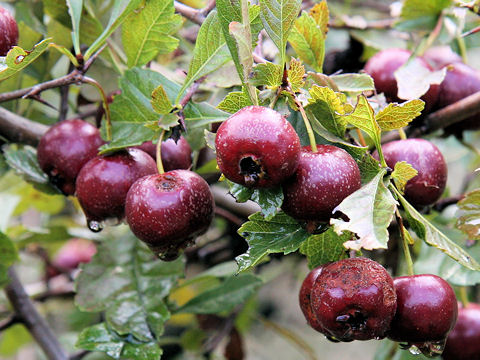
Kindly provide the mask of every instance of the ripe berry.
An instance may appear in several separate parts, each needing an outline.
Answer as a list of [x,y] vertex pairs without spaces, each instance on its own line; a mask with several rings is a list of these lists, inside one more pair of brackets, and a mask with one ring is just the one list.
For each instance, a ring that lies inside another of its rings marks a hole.
[[155,161],[147,154],[141,150],[132,148],[121,151],[111,155],[98,156],[89,161],[81,170],[78,176],[76,184],[77,192],[77,196],[86,216],[89,228],[93,231],[99,231],[99,223],[108,219],[113,219],[117,222],[123,219],[124,215],[124,209],[127,193],[133,183],[138,179],[144,176],[154,174],[157,172]]
[[298,167],[294,175],[283,184],[284,200],[282,208],[288,215],[300,220],[310,220],[322,222],[327,222],[332,215],[333,209],[341,203],[344,198],[360,188],[361,184],[360,171],[354,159],[345,150],[329,145],[319,145],[316,153],[312,152],[309,146],[302,148]]
[[178,257],[179,250],[189,245],[195,237],[205,232],[212,221],[214,209],[214,201],[209,187],[205,180],[196,173],[186,170],[175,170],[160,174],[148,176],[138,180],[132,186],[127,195],[125,208],[126,220],[135,236],[146,243],[150,248],[164,260],[172,260]]
[[[177,142],[170,138],[162,142],[161,147],[161,153],[162,163],[165,171],[180,169],[189,169],[192,164],[191,152],[191,148],[186,139],[182,135]],[[156,144],[153,144],[150,140],[136,147],[148,153],[156,161]]]
[[440,69],[449,64],[459,63],[463,63],[461,56],[451,50],[450,46],[444,45],[446,46],[438,46],[430,48],[424,52],[423,57],[432,67],[436,70]]
[[441,196],[445,188],[447,179],[447,166],[444,157],[436,146],[427,140],[421,139],[408,139],[389,142],[381,147],[383,152],[387,165],[393,169],[396,163],[400,161],[405,161],[413,166],[418,172],[416,176],[407,182],[405,189],[405,196],[409,202],[416,206],[427,206],[436,202]]
[[321,273],[316,279],[311,292],[311,305],[313,312],[324,331],[325,335],[336,340],[345,342],[357,340],[381,339],[385,336],[396,310],[396,297],[392,279],[386,270],[381,265],[374,261],[366,258],[351,258],[332,263],[324,266]]
[[[391,48],[379,52],[367,61],[364,70],[374,79],[375,87],[378,93],[384,93],[388,102],[401,102],[405,101],[398,98],[398,91],[397,82],[393,73],[408,61],[412,53],[406,49]],[[422,97],[426,104],[425,107],[426,111],[430,110],[435,104],[437,100],[439,89],[439,85],[432,85],[427,92]],[[421,57],[417,57],[417,59],[423,67],[429,70],[432,70],[431,66]]]
[[75,191],[75,184],[76,178],[82,167],[91,159],[96,156],[99,147],[104,143],[97,128],[90,124],[80,119],[61,121],[54,125],[45,133],[41,139],[37,149],[37,156],[40,167],[49,177],[51,182],[55,185],[66,195],[73,195]]
[[56,254],[53,260],[53,264],[57,267],[61,269],[72,270],[76,269],[80,263],[88,263],[96,252],[96,246],[92,241],[85,239],[78,238],[74,238],[67,241],[59,250]]
[[309,273],[303,282],[299,294],[299,302],[301,310],[307,321],[310,326],[314,329],[320,332],[324,333],[324,330],[313,311],[311,305],[311,296],[312,288],[317,278],[322,272],[323,266],[319,266],[311,271]]
[[458,319],[455,326],[448,336],[444,352],[443,352],[442,356],[444,360],[476,360],[480,359],[480,342],[478,341],[480,338],[480,305],[472,303],[470,303],[465,307],[458,303]]
[[293,128],[282,115],[272,109],[259,106],[248,106],[235,113],[220,126],[217,132],[215,144],[217,153],[218,166],[226,178],[236,183],[250,187],[261,188],[276,186],[293,174],[297,167],[300,148],[300,139]]
[[18,43],[18,28],[16,20],[13,17],[4,7],[0,7],[0,56],[6,56],[9,50]]
[[[447,73],[445,78],[440,85],[440,91],[436,108],[443,108],[479,91],[480,91],[480,73],[479,71],[461,63],[456,63],[447,67]],[[465,130],[475,130],[480,128],[480,123],[478,120],[478,112],[477,114],[450,126],[445,129],[446,133],[460,134]]]
[[425,342],[429,343],[444,342],[449,332],[455,324],[457,317],[457,302],[454,291],[448,283],[438,276],[427,274],[421,275],[399,277],[394,279],[394,283],[397,297],[397,308],[395,316],[392,322],[388,337],[393,340],[418,345]]

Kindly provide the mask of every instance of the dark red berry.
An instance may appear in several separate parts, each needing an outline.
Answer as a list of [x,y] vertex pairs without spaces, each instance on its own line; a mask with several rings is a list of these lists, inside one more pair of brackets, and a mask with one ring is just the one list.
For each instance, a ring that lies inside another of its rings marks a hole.
[[318,152],[313,153],[309,146],[302,148],[298,168],[292,177],[283,184],[284,199],[282,209],[289,215],[300,220],[310,220],[322,222],[327,222],[332,215],[333,209],[341,203],[344,198],[360,188],[361,184],[360,171],[354,159],[345,150],[329,145],[318,145]]
[[73,195],[75,191],[75,184],[76,178],[82,167],[91,159],[97,155],[98,148],[104,143],[97,128],[90,124],[80,119],[62,121],[54,125],[45,133],[41,139],[37,149],[37,156],[40,167],[49,177],[51,182],[59,188],[65,195]]
[[452,49],[447,45],[443,46],[436,46],[428,49],[424,52],[423,57],[432,67],[433,69],[438,70],[442,68],[447,65],[457,63],[462,63],[463,61],[460,55],[452,51]]
[[214,201],[209,187],[205,180],[196,173],[186,170],[175,170],[162,174],[148,176],[138,180],[132,186],[128,193],[125,206],[126,220],[135,236],[146,243],[155,253],[165,260],[171,260],[177,257],[179,250],[189,245],[196,237],[207,230],[212,220],[214,211]]
[[427,342],[431,343],[444,341],[450,331],[454,327],[457,317],[457,302],[454,291],[448,283],[438,276],[427,274],[399,277],[394,279],[394,283],[397,297],[397,308],[396,313],[391,325],[388,337],[396,341],[405,342],[419,346],[419,343]]
[[[170,138],[162,142],[161,149],[161,153],[162,163],[165,171],[180,169],[189,169],[192,164],[191,148],[186,139],[182,135],[177,142]],[[151,155],[154,160],[156,160],[156,144],[153,144],[152,141],[148,141],[137,147]]]
[[392,279],[388,273],[378,262],[365,258],[351,258],[338,261],[324,266],[322,272],[316,279],[311,292],[311,307],[326,336],[339,341],[344,341],[379,339],[384,338],[388,330],[396,308],[396,297]]
[[136,180],[147,175],[155,174],[157,170],[154,160],[146,153],[138,149],[131,149],[123,150],[111,155],[98,156],[89,161],[81,170],[78,176],[76,184],[77,191],[76,194],[84,212],[91,230],[100,230],[95,228],[100,222],[112,219],[117,222],[123,219],[124,215],[125,200],[129,189]]
[[13,17],[4,7],[0,7],[0,56],[6,56],[8,52],[12,47],[17,45],[18,41],[18,28],[16,20]]
[[382,146],[383,153],[388,166],[393,169],[396,163],[401,161],[405,161],[413,166],[418,172],[417,176],[408,181],[405,188],[405,196],[409,202],[416,206],[427,206],[436,202],[441,196],[445,188],[447,179],[447,166],[444,157],[436,146],[428,140],[420,139],[408,139],[390,142]]
[[278,185],[295,172],[300,151],[300,141],[294,129],[281,114],[269,108],[258,106],[250,106],[242,109],[225,121],[218,129],[215,142],[218,166],[226,178],[236,183],[250,187],[260,188],[271,187]]
[[458,318],[455,326],[448,336],[444,352],[443,352],[442,356],[444,360],[476,360],[480,359],[480,304],[471,303],[464,307],[459,303]]
[[299,302],[301,310],[307,321],[310,326],[314,329],[320,332],[324,333],[324,331],[311,307],[311,294],[313,286],[317,278],[322,272],[323,266],[319,266],[311,271],[309,273],[303,282],[299,294]]
[[96,248],[95,244],[91,241],[86,239],[79,238],[75,238],[67,241],[59,250],[56,254],[53,260],[53,264],[57,267],[61,269],[69,270],[73,270],[77,268],[80,263],[88,263],[96,252]]
[[[440,91],[436,108],[443,108],[479,91],[480,91],[480,73],[479,71],[461,63],[455,63],[447,67],[447,73],[445,78],[440,85]],[[444,132],[456,134],[460,134],[465,130],[475,130],[480,128],[480,122],[478,119],[478,113],[470,117],[446,128]]]
[[[384,93],[388,102],[401,102],[405,101],[398,98],[398,91],[397,82],[394,75],[394,72],[407,62],[412,53],[408,50],[396,48],[391,48],[379,52],[367,61],[364,70],[374,79],[375,87],[378,93]],[[439,90],[439,85],[432,85],[428,91],[420,98],[426,102],[425,111],[429,111],[434,106],[437,101]],[[417,57],[417,59],[423,67],[429,70],[433,70],[431,66],[421,57]]]

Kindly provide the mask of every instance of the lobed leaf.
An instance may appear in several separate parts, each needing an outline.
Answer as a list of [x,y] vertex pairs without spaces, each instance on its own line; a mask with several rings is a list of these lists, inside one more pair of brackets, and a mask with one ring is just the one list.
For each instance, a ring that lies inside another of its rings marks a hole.
[[253,71],[250,79],[250,83],[255,86],[265,86],[270,89],[276,89],[281,86],[282,82],[283,74],[283,69],[280,65],[268,62],[256,65],[253,69]]
[[456,227],[466,234],[470,240],[480,240],[480,188],[466,194],[464,198],[457,203],[458,208],[457,213],[457,218]]
[[403,194],[406,185],[409,180],[415,177],[419,172],[410,165],[410,164],[405,161],[400,161],[395,164],[394,169],[391,175],[393,179],[398,190]]
[[247,94],[243,91],[235,91],[228,93],[226,97],[217,105],[217,108],[223,111],[230,113],[235,113],[245,107],[251,105],[253,105],[250,99]]
[[289,68],[287,71],[287,74],[288,80],[291,86],[291,90],[296,93],[301,91],[300,90],[304,85],[304,81],[305,69],[301,62],[292,57]]
[[344,117],[345,121],[360,129],[368,134],[372,139],[375,143],[377,149],[380,148],[380,142],[381,130],[375,119],[374,111],[373,110],[367,99],[364,95],[360,95],[356,106],[353,112],[349,114]]
[[376,116],[376,120],[378,124],[382,131],[387,131],[399,129],[406,126],[414,119],[420,115],[425,106],[425,104],[422,100],[416,99],[414,100],[408,101],[401,104],[393,103],[388,104],[388,106],[381,110]]
[[262,215],[264,216],[266,220],[271,220],[276,214],[283,202],[284,197],[282,187],[278,186],[273,188],[264,188],[256,189],[248,188],[238,184],[228,181],[230,192],[237,202],[244,202],[251,200],[255,202],[260,206]]
[[173,106],[165,90],[162,85],[159,85],[158,87],[153,90],[151,97],[152,97],[151,102],[152,107],[154,111],[160,114],[164,115],[169,114],[173,107]]
[[352,238],[352,234],[348,232],[343,233],[342,235],[338,235],[331,227],[328,230],[320,234],[311,236],[304,242],[300,245],[300,252],[307,257],[309,269],[313,269],[326,263],[340,260],[348,256],[347,250],[342,244]]

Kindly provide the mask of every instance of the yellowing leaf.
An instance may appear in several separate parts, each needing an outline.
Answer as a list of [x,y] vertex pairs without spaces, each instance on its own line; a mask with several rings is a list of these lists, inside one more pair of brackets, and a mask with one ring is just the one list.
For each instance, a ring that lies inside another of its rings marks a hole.
[[324,38],[325,38],[328,31],[329,12],[327,4],[328,3],[324,0],[319,3],[318,3],[309,11],[309,15],[313,18],[318,26],[319,26]]
[[305,73],[305,69],[301,62],[293,58],[292,59],[290,63],[290,67],[287,72],[288,76],[288,80],[291,86],[293,92],[299,92],[301,88],[304,84],[304,80],[303,80]]
[[422,100],[416,99],[400,104],[395,103],[391,103],[385,108],[379,112],[376,116],[376,120],[382,131],[386,131],[398,129],[406,126],[415,118],[419,116],[424,108],[425,104]]
[[252,103],[250,99],[246,93],[242,91],[234,91],[236,92],[231,92],[218,104],[217,108],[230,113],[234,113],[247,106],[252,105]]
[[173,106],[167,95],[166,91],[162,85],[159,85],[158,87],[153,90],[152,95],[151,104],[154,111],[158,113],[163,115],[168,114],[172,110]]
[[392,177],[398,190],[403,194],[404,192],[405,186],[408,181],[413,178],[418,174],[418,171],[405,161],[395,163],[394,170],[392,173]]
[[269,62],[260,64],[256,65],[253,69],[253,74],[250,80],[250,83],[255,86],[265,86],[270,89],[276,89],[282,84],[283,70],[280,65]]

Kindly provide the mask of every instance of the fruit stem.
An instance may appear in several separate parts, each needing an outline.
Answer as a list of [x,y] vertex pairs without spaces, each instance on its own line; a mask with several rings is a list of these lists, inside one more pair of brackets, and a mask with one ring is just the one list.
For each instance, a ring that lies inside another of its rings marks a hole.
[[357,135],[360,143],[363,147],[366,147],[367,145],[364,137],[360,129],[356,128]]
[[91,78],[84,76],[83,81],[97,88],[102,98],[103,105],[105,112],[106,126],[105,124],[106,132],[106,140],[111,142],[112,138],[112,126],[111,121],[110,110],[107,97],[101,85],[95,80]]
[[456,40],[459,50],[461,56],[464,63],[468,63],[467,52],[467,50],[464,38],[460,36],[457,36]]
[[405,257],[406,260],[407,268],[408,275],[413,276],[414,274],[414,267],[411,255],[407,238],[404,233],[405,228],[403,224],[403,220],[400,215],[400,214],[397,208],[395,212],[396,215],[400,233],[402,240],[402,244]]
[[312,152],[316,153],[318,151],[317,148],[315,137],[313,130],[306,114],[303,106],[301,102],[296,96],[289,86],[285,90],[292,95],[295,103],[299,109],[305,125],[311,147]]
[[464,286],[460,286],[459,289],[459,294],[460,300],[463,306],[463,307],[467,307],[467,306],[469,303],[467,289],[468,288]]
[[407,138],[407,136],[403,128],[399,128],[398,130],[399,136],[401,140],[406,140]]
[[163,174],[165,172],[164,169],[161,157],[161,146],[165,132],[165,130],[163,130],[160,135],[156,147],[156,161],[157,167],[159,174]]

